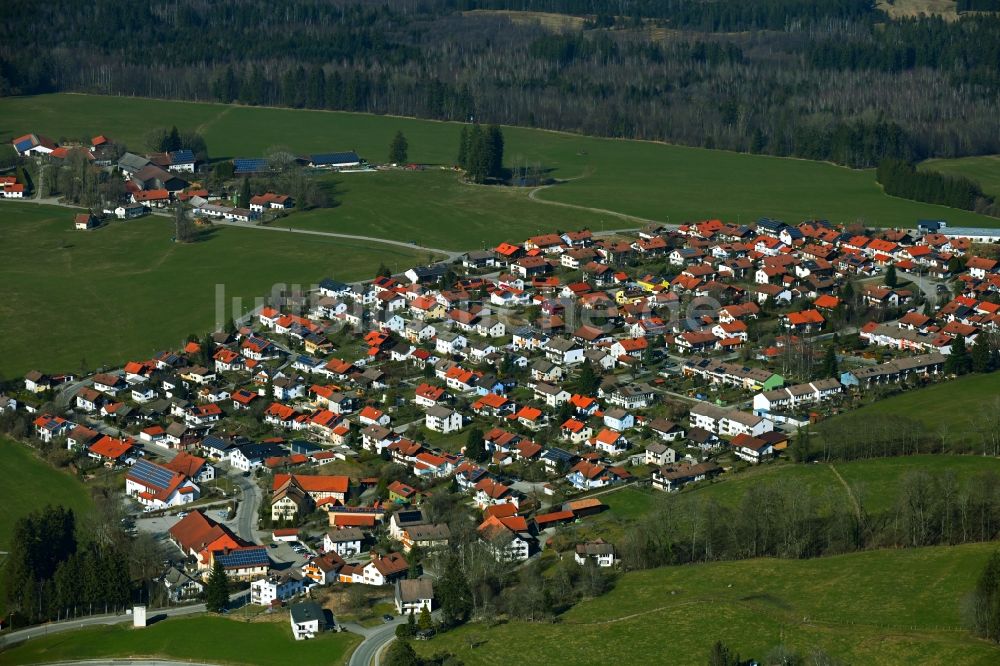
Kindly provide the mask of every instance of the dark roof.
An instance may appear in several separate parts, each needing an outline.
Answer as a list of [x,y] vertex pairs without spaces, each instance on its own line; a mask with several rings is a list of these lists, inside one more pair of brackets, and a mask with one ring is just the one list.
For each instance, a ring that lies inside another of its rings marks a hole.
[[360,163],[360,157],[353,151],[347,151],[345,152],[338,152],[313,154],[309,156],[309,161],[315,165],[330,165],[339,164]]
[[292,621],[299,624],[318,620],[321,624],[325,623],[325,618],[323,610],[317,602],[310,601],[296,603],[291,605],[290,609]]
[[179,150],[169,153],[171,165],[178,164],[191,163],[195,162],[195,157],[193,151],[186,149]]
[[350,286],[344,283],[328,278],[324,278],[319,284],[320,288],[336,292],[349,290]]
[[264,173],[271,171],[270,165],[266,159],[262,158],[236,158],[233,160],[234,166],[234,174],[241,174]]

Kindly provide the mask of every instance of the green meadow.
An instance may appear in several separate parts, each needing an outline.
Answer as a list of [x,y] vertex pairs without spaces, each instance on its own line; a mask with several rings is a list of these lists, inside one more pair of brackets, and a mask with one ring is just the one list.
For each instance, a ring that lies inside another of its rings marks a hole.
[[34,455],[30,448],[9,439],[0,437],[0,474],[4,478],[16,481],[20,491],[9,493],[4,503],[4,510],[0,515],[0,552],[8,549],[16,520],[47,504],[60,505],[73,508],[79,518],[85,517],[92,508],[92,500],[86,487],[70,474],[58,470]]
[[345,664],[360,638],[349,633],[328,633],[311,640],[297,641],[293,639],[288,621],[247,623],[232,619],[209,616],[190,618],[168,618],[142,629],[134,629],[128,625],[104,626],[34,638],[21,645],[0,653],[0,664],[22,664],[118,658],[152,658],[225,664],[269,665],[279,663],[326,664]]
[[978,182],[985,194],[1000,198],[1000,154],[952,159],[932,159],[921,163],[920,168],[966,177]]
[[[764,215],[792,222],[820,216],[836,222],[864,221],[874,226],[911,226],[918,218],[944,218],[954,225],[991,226],[1000,221],[963,211],[887,197],[875,182],[872,170],[852,170],[820,162],[742,154],[648,142],[605,139],[522,128],[505,128],[507,166],[538,165],[565,182],[537,193],[538,199],[599,210],[579,210],[579,224],[634,227],[640,222],[598,211],[609,211],[666,222],[678,222],[716,217],[745,222]],[[174,125],[203,132],[212,157],[261,156],[269,147],[284,146],[300,153],[353,149],[374,162],[385,161],[393,132],[403,130],[409,141],[411,162],[452,165],[457,153],[459,124],[363,114],[263,108],[131,98],[59,94],[0,100],[0,141],[32,130],[57,138],[77,138],[103,133],[139,148],[149,128]],[[461,196],[439,192],[439,182],[426,173],[428,186],[388,195],[406,197],[410,207],[445,208],[445,215],[422,212],[395,218],[395,224],[417,226],[428,246],[438,239],[458,245],[472,212],[449,214],[448,196],[461,207]],[[526,225],[519,222],[525,211],[514,196],[476,205],[493,212],[495,220],[489,234],[480,240],[491,242],[503,237],[508,224],[511,234],[567,226],[570,221],[557,206],[521,201],[540,209]],[[385,207],[384,190],[367,185],[345,189],[342,201],[346,212],[353,203],[360,210]],[[338,219],[338,208],[313,215],[361,233],[385,223],[359,216],[354,221]],[[529,195],[524,190],[513,193],[524,199]],[[321,224],[309,217],[303,223]]]
[[807,655],[819,649],[843,663],[885,665],[906,663],[979,665],[994,664],[1000,660],[1000,647],[975,639],[963,628],[963,603],[996,544],[974,544],[955,547],[877,551],[810,560],[761,559],[664,568],[624,574],[611,592],[601,597],[581,602],[552,623],[505,622],[491,627],[475,624],[440,635],[427,642],[413,643],[420,653],[452,652],[468,666],[499,666],[515,660],[518,664],[605,664],[610,656],[627,656],[638,663],[706,664],[712,644],[719,639],[744,658],[762,659],[778,644]]
[[187,244],[172,243],[173,225],[168,218],[149,216],[85,232],[73,230],[73,209],[24,203],[0,202],[0,279],[6,292],[0,306],[6,347],[0,362],[0,373],[10,378],[35,368],[52,373],[147,357],[159,350],[179,346],[189,333],[202,334],[216,326],[217,294],[223,294],[223,323],[233,312],[232,297],[242,298],[242,312],[254,306],[254,299],[268,294],[274,284],[311,285],[328,276],[344,281],[370,279],[381,262],[400,270],[426,260],[428,254],[390,245],[253,229],[213,227],[198,242]]

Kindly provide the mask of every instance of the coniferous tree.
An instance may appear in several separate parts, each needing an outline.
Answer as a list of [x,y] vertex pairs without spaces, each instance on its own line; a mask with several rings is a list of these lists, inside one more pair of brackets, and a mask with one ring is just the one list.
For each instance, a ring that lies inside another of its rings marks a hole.
[[822,378],[835,378],[838,374],[838,362],[835,349],[833,345],[829,345],[826,350],[820,372]]
[[992,554],[977,583],[972,600],[972,617],[973,629],[976,635],[1000,643],[1000,549]]
[[459,147],[457,157],[457,165],[463,169],[467,169],[468,165],[468,150],[469,132],[467,126],[463,125],[459,137]]
[[453,626],[466,622],[472,610],[472,597],[468,580],[462,568],[460,559],[456,554],[452,554],[436,587],[436,591],[440,602],[443,620],[446,626]]
[[390,163],[399,164],[405,164],[408,160],[408,141],[401,131],[397,131],[390,146],[389,157]]
[[220,613],[227,607],[229,596],[229,584],[228,577],[221,563],[216,559],[209,577],[205,590],[205,600],[207,611],[215,613]]
[[978,373],[986,373],[993,370],[993,356],[988,333],[982,332],[978,336],[972,348],[970,363],[972,371]]
[[587,396],[591,396],[595,394],[600,385],[601,380],[589,359],[581,365],[580,372],[575,385],[578,393]]
[[487,172],[490,177],[500,179],[503,175],[503,165],[504,139],[502,131],[498,125],[491,125],[485,135],[486,149],[486,153],[488,157]]
[[239,197],[238,205],[244,208],[249,208],[251,195],[250,183],[248,177],[244,177],[241,184],[241,189]]
[[885,285],[892,289],[896,288],[898,284],[898,278],[895,265],[890,263],[886,270],[885,277]]
[[971,360],[965,342],[964,337],[960,335],[956,335],[950,347],[950,352],[945,361],[944,369],[946,373],[961,375],[968,373],[971,368]]
[[490,458],[485,446],[484,434],[480,428],[474,427],[469,432],[467,436],[465,452],[466,457],[476,462],[483,462]]

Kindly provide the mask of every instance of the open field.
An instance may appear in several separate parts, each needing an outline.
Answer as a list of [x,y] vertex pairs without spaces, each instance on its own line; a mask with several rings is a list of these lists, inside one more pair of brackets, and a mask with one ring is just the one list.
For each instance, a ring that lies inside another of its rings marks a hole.
[[[962,626],[961,604],[996,544],[975,544],[967,546],[869,552],[812,560],[754,560],[666,568],[626,574],[606,596],[578,604],[553,624],[513,622],[490,628],[475,624],[413,645],[422,653],[453,652],[468,666],[509,664],[512,646],[517,646],[518,664],[605,664],[609,655],[628,655],[639,663],[705,664],[713,641],[721,640],[744,657],[762,658],[778,643],[807,654],[818,648],[848,664],[993,664],[1000,658],[1000,647],[971,638]],[[469,648],[474,636],[477,647]]]
[[210,229],[205,240],[190,244],[171,243],[173,227],[169,218],[148,217],[87,232],[72,230],[72,209],[2,201],[0,208],[0,277],[6,296],[0,303],[0,321],[4,321],[6,352],[0,360],[0,373],[9,377],[37,368],[44,371],[67,371],[135,358],[146,358],[156,351],[180,344],[188,333],[203,334],[216,324],[216,285],[224,287],[225,320],[231,313],[232,296],[242,297],[245,310],[278,283],[310,285],[329,275],[343,281],[371,278],[381,261],[399,270],[427,260],[427,255],[393,246],[303,235],[220,227]]
[[0,475],[16,483],[20,491],[8,493],[4,503],[4,510],[0,515],[0,551],[7,550],[15,521],[46,504],[61,505],[73,508],[79,518],[86,516],[92,508],[92,502],[87,488],[75,478],[52,467],[46,462],[35,457],[30,449],[23,445],[0,436]]
[[248,623],[217,617],[206,616],[180,619],[165,619],[139,631],[125,625],[87,629],[33,639],[27,643],[0,654],[0,664],[44,663],[58,661],[118,657],[150,657],[204,661],[223,664],[250,664],[269,665],[278,663],[343,664],[360,638],[350,633],[330,633],[312,640],[294,641],[286,615],[285,621]]
[[996,198],[1000,198],[1000,155],[989,155],[985,156],[969,157],[954,159],[932,159],[921,163],[919,168],[937,171],[948,174],[964,176],[978,182],[983,192]]
[[926,388],[910,391],[877,401],[833,418],[860,419],[876,419],[883,415],[893,415],[906,417],[922,422],[932,433],[942,433],[952,440],[956,439],[969,440],[979,443],[978,434],[987,423],[982,417],[995,414],[1000,410],[1000,373],[994,372],[987,374],[974,374],[935,384]]
[[[541,165],[559,179],[576,179],[537,193],[538,198],[670,222],[717,217],[745,222],[764,215],[794,222],[810,217],[823,217],[839,223],[862,220],[875,226],[911,226],[919,218],[945,218],[953,225],[998,226],[1000,220],[944,207],[892,198],[883,194],[870,170],[852,170],[823,163],[676,146],[647,142],[606,139],[520,128],[505,128],[506,165]],[[143,135],[152,127],[173,125],[202,131],[213,158],[262,155],[270,146],[282,145],[300,153],[352,148],[373,161],[384,161],[393,132],[401,129],[409,140],[411,161],[451,165],[457,153],[459,124],[349,113],[260,108],[128,98],[58,94],[0,100],[0,142],[27,131],[47,133],[55,139],[105,133],[141,150]],[[423,232],[450,234],[463,227],[468,218],[446,211]],[[565,224],[550,205],[537,214],[549,230]],[[495,211],[507,221],[520,215],[519,210],[503,208]],[[636,222],[610,217],[607,226],[636,226]],[[362,218],[350,227],[363,234],[368,221]],[[360,200],[357,206],[384,205],[384,200]],[[420,193],[412,206],[432,205]],[[487,240],[502,236],[505,227],[500,226]],[[343,198],[345,209],[351,205],[349,190]],[[325,214],[337,216],[336,208]]]
[[908,473],[923,470],[930,472],[953,472],[958,483],[981,471],[990,471],[1000,474],[1000,459],[980,456],[920,455],[826,464],[797,465],[783,462],[758,466],[736,474],[724,474],[712,482],[694,484],[681,493],[669,495],[650,489],[627,488],[602,495],[601,500],[608,505],[611,527],[617,527],[618,520],[639,518],[659,506],[667,510],[693,502],[713,501],[725,506],[736,508],[750,487],[781,482],[818,502],[820,506],[839,506],[851,501],[847,491],[837,477],[838,472],[854,495],[862,500],[867,513],[877,513],[891,510],[896,502],[901,481]]

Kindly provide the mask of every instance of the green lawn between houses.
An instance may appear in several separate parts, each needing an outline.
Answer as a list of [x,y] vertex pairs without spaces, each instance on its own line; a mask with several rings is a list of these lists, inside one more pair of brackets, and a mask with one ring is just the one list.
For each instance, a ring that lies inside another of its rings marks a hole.
[[598,599],[583,601],[552,624],[513,622],[491,627],[472,625],[436,637],[430,641],[413,643],[420,653],[451,652],[469,666],[519,664],[606,664],[609,659],[628,657],[638,663],[706,664],[711,644],[720,639],[744,657],[762,658],[778,643],[806,653],[818,648],[848,664],[996,664],[1000,658],[1000,647],[973,638],[963,629],[962,604],[996,544],[975,544],[955,547],[876,551],[812,560],[755,560],[673,567],[626,574],[611,592]]
[[360,640],[358,636],[348,633],[328,633],[312,640],[294,641],[286,615],[286,621],[248,623],[212,616],[177,619],[168,618],[142,629],[133,629],[128,624],[87,629],[32,639],[23,645],[0,654],[0,664],[48,663],[56,661],[119,657],[151,657],[181,660],[193,660],[224,664],[249,664],[266,666],[282,663],[315,664],[343,664]]
[[215,326],[217,285],[223,286],[228,318],[234,296],[242,297],[245,309],[253,306],[255,298],[266,295],[276,283],[297,284],[307,288],[327,276],[346,281],[371,278],[380,262],[401,268],[426,261],[427,254],[389,245],[260,230],[215,227],[205,240],[191,244],[171,243],[173,227],[169,219],[151,216],[86,232],[72,229],[73,209],[0,201],[0,284],[5,285],[0,311],[5,348],[0,360],[0,373],[10,378],[34,368],[47,372],[72,371],[149,356],[156,351],[179,345],[189,333],[203,334]]
[[[871,170],[852,170],[819,162],[742,154],[637,141],[614,140],[520,128],[505,128],[506,166],[539,164],[560,179],[577,179],[538,193],[539,198],[671,222],[712,217],[748,221],[764,215],[795,222],[808,217],[824,217],[836,222],[852,222],[860,218],[875,226],[911,226],[918,218],[946,218],[952,225],[997,226],[999,220],[949,208],[884,196]],[[104,132],[141,150],[144,133],[153,127],[174,125],[203,132],[213,158],[262,155],[269,147],[280,145],[302,153],[352,148],[374,162],[384,161],[393,132],[403,130],[409,141],[411,162],[451,165],[457,153],[458,124],[362,114],[280,109],[114,97],[58,94],[0,100],[0,142],[30,130],[72,140]],[[358,215],[342,214],[336,208],[309,216],[304,223],[363,233],[370,228],[390,230],[396,238],[418,237],[424,245],[465,249],[546,229],[588,225],[592,228],[639,225],[604,213],[567,210],[526,201],[525,191],[469,203],[466,193],[453,191],[436,176],[424,172],[408,174],[423,185],[397,191],[393,179],[385,189],[357,178],[379,178],[375,173],[342,176],[344,210],[357,209]],[[361,211],[378,211],[375,221]],[[452,203],[470,209],[454,212]]]

